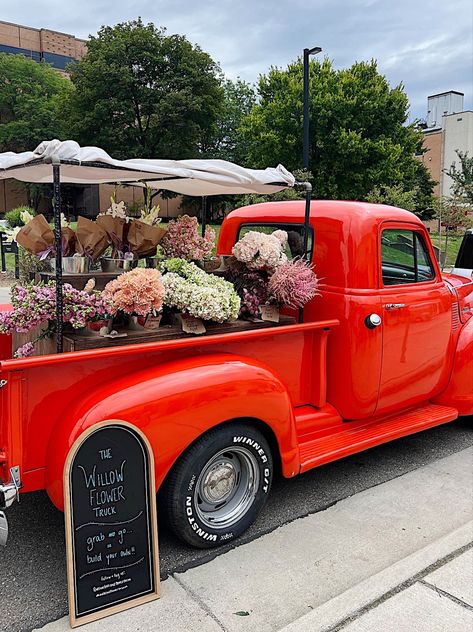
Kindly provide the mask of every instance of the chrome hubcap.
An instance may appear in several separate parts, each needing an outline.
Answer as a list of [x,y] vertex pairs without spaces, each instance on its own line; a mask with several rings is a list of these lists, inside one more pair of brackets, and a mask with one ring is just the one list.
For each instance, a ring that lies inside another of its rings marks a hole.
[[237,473],[232,463],[227,461],[223,461],[214,465],[209,471],[202,484],[202,494],[205,500],[210,503],[216,503],[220,502],[229,496],[232,492],[235,486],[237,479]]
[[246,513],[253,503],[258,490],[260,477],[257,459],[249,450],[243,447],[221,450],[206,463],[197,481],[194,492],[194,500],[197,514],[200,519],[207,527],[216,528],[228,528],[237,523]]

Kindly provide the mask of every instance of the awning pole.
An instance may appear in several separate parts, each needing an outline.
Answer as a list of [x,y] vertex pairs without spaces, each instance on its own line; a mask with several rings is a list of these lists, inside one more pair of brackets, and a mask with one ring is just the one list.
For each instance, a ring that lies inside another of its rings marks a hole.
[[202,221],[202,236],[206,236],[205,235],[207,220],[207,197],[203,195],[202,200],[202,209],[201,213]]
[[306,192],[305,195],[305,208],[304,225],[303,248],[304,257],[308,260],[310,260],[310,253],[308,247],[308,243],[310,228],[310,215],[311,205],[312,185],[308,182],[304,183]]
[[62,245],[61,222],[61,196],[60,173],[60,161],[57,156],[53,156],[52,160],[53,178],[53,199],[55,247],[55,270],[56,292],[56,323],[57,353],[63,353],[63,292],[62,269]]

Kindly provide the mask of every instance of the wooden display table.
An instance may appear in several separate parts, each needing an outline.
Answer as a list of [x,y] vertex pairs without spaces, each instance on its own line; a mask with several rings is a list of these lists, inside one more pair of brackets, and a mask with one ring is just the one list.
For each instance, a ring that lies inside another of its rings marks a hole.
[[[144,329],[140,330],[116,329],[120,333],[126,333],[127,337],[108,338],[92,332],[85,335],[78,333],[65,333],[63,339],[63,346],[64,352],[86,350],[97,348],[107,348],[126,345],[161,341],[180,338],[199,337],[194,334],[184,333],[180,327],[167,325],[155,330]],[[206,333],[201,336],[237,332],[293,324],[295,323],[295,319],[291,317],[281,316],[279,324],[260,320],[254,321],[239,320],[227,323],[206,323]]]

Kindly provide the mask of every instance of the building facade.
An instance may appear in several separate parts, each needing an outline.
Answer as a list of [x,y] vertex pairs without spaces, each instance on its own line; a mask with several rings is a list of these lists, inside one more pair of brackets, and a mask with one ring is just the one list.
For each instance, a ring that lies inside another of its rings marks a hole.
[[454,165],[459,165],[459,159],[455,151],[468,152],[471,157],[473,153],[473,111],[464,111],[464,94],[457,92],[451,91],[428,97],[428,109],[425,127],[423,131],[425,153],[417,157],[422,161],[437,184],[434,190],[434,195],[447,197],[451,195],[453,182],[446,172]]
[[55,69],[61,72],[65,72],[68,63],[80,60],[86,53],[86,42],[71,35],[47,29],[37,29],[7,22],[0,21],[0,52],[12,54],[21,54],[35,61],[48,63]]

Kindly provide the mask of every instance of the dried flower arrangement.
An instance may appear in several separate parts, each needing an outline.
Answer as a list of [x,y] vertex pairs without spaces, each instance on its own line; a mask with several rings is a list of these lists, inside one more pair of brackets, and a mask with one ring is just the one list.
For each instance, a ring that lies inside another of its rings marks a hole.
[[162,309],[165,292],[163,281],[161,274],[157,269],[136,268],[133,270],[123,274],[108,283],[103,290],[103,297],[111,303],[112,307],[112,315],[120,311],[126,314],[140,316],[144,317],[152,313],[158,312]]
[[172,258],[180,258],[190,261],[201,260],[211,255],[215,239],[215,232],[211,227],[207,227],[205,235],[201,236],[199,233],[198,221],[196,217],[192,217],[184,215],[175,220],[171,220],[168,225],[168,229],[162,240],[160,245],[165,256]]
[[318,291],[318,286],[319,282],[309,263],[301,259],[285,262],[276,268],[269,279],[267,290],[270,302],[275,302],[279,305],[297,309],[302,307],[316,296],[321,295]]
[[288,260],[284,252],[288,237],[287,232],[280,230],[276,230],[271,234],[267,234],[254,231],[249,231],[233,246],[232,251],[233,256],[239,261],[245,264],[250,269],[272,269]]
[[163,280],[166,292],[164,301],[166,306],[177,309],[198,318],[221,323],[230,320],[235,320],[238,316],[240,308],[240,299],[231,283],[223,279],[205,272],[192,263],[180,258],[173,258],[162,262]]

